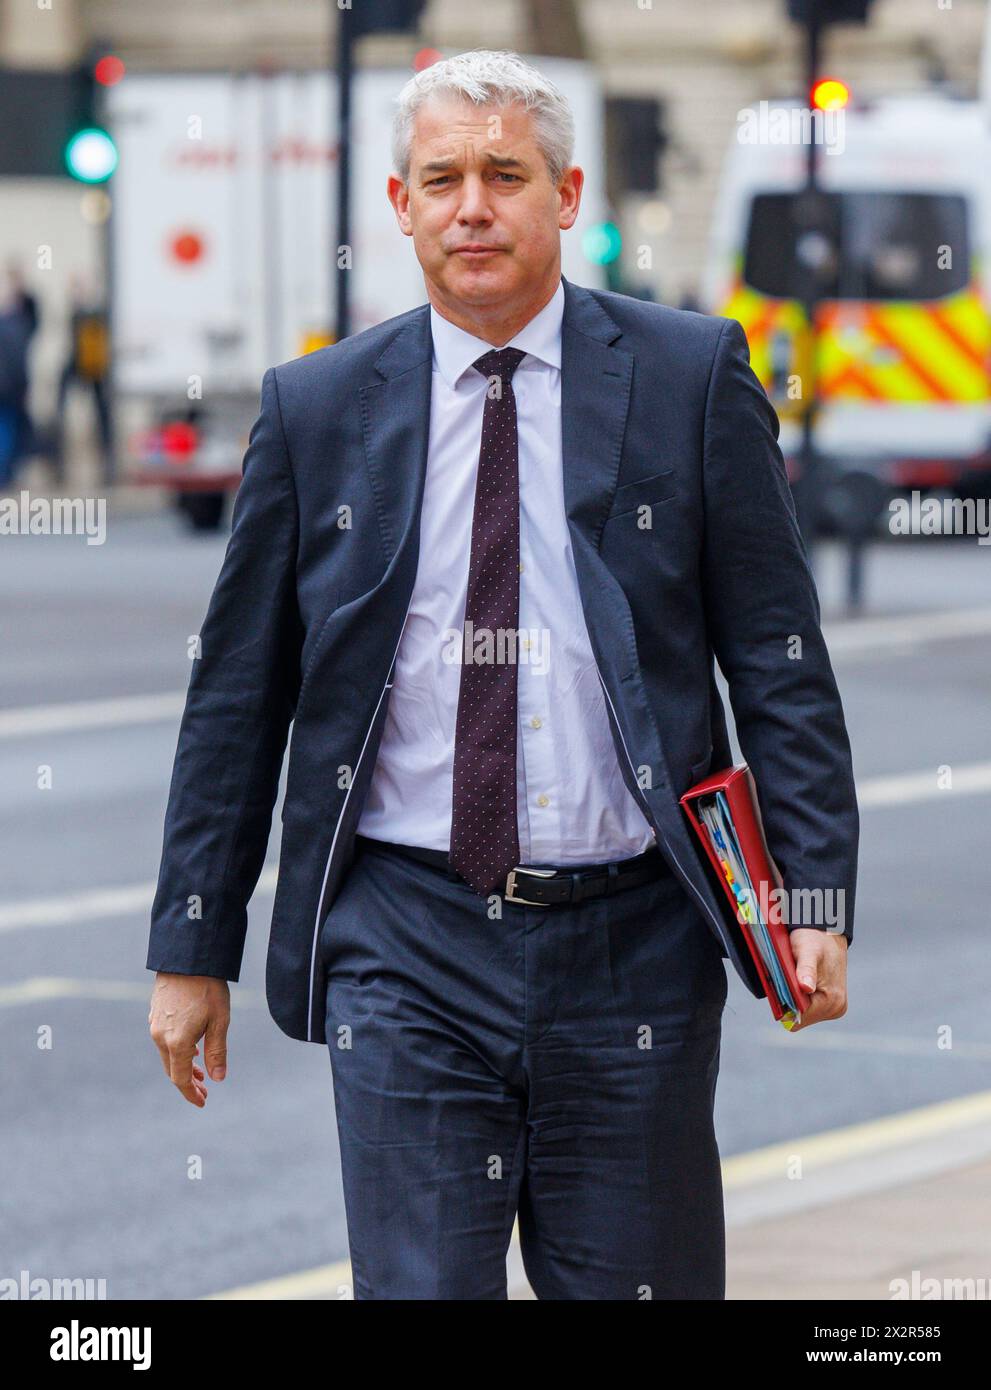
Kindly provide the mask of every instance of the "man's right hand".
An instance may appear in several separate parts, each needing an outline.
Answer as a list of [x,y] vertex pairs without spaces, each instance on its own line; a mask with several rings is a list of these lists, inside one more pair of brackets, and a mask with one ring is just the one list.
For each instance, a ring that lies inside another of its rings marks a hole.
[[199,1052],[198,1041],[204,1037],[204,1062],[212,1080],[221,1081],[226,1074],[226,1042],[230,1016],[230,994],[227,980],[211,976],[195,976],[157,971],[149,1015],[150,1034],[159,1050],[166,1073],[188,1102],[203,1108],[207,1097],[203,1070],[192,1062]]

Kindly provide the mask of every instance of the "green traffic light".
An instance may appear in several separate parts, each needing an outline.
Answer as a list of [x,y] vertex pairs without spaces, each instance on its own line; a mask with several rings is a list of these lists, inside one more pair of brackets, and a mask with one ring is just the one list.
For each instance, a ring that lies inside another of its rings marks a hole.
[[583,237],[583,251],[587,259],[595,264],[608,265],[616,261],[621,254],[622,238],[618,227],[610,222],[603,222],[588,228]]
[[75,178],[84,183],[94,184],[106,181],[115,170],[118,160],[117,150],[109,134],[101,129],[93,127],[80,130],[69,140],[65,153],[65,160],[68,171]]

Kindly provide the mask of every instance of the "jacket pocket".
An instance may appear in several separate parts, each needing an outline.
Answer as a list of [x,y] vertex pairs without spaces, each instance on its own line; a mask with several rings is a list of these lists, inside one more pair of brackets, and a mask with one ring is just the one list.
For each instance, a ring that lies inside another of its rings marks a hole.
[[689,773],[689,786],[693,785],[707,775],[710,772],[713,753],[713,748],[712,747],[704,758],[691,766]]
[[641,505],[662,501],[675,495],[676,489],[673,469],[666,469],[659,472],[617,487],[607,521],[635,510]]

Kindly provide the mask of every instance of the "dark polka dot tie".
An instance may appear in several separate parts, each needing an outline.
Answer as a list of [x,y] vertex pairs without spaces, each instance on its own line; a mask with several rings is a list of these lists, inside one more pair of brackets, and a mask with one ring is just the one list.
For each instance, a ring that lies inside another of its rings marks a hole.
[[475,494],[465,618],[463,656],[455,736],[450,866],[482,895],[503,889],[507,873],[519,863],[517,812],[517,662],[515,636],[519,619],[519,494],[517,416],[511,377],[526,353],[509,347],[484,354],[472,364],[488,380]]

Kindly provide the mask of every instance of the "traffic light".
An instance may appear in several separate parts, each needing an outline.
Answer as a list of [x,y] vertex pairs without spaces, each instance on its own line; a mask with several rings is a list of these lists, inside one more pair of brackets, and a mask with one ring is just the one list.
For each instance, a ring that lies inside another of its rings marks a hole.
[[602,222],[590,226],[583,235],[582,248],[587,259],[594,264],[607,266],[618,260],[622,246],[622,238],[618,227],[613,222]]
[[0,177],[65,177],[67,173],[84,183],[103,183],[116,166],[116,151],[99,118],[99,90],[122,79],[125,65],[116,57],[99,52],[73,68],[61,70],[0,68]]
[[610,200],[616,205],[626,193],[654,193],[659,189],[659,160],[668,143],[661,101],[650,97],[609,97],[606,101],[606,126],[607,190]]
[[[97,89],[92,62],[66,70],[0,68],[0,177],[65,177],[67,173],[86,182],[101,182],[109,173],[117,156],[107,135],[100,127],[97,105]],[[99,140],[89,135],[98,130]]]
[[866,23],[872,0],[788,0],[788,14],[791,19],[799,23],[806,24],[815,18],[821,26],[833,23]]
[[357,37],[374,32],[412,32],[416,30],[426,0],[352,0],[348,11],[340,10],[342,14],[349,13],[352,37]]
[[123,62],[112,54],[93,55],[73,73],[72,78],[76,95],[74,124],[67,137],[64,149],[64,165],[71,177],[85,184],[97,184],[105,182],[115,170],[118,158],[115,143],[99,121],[100,89],[114,85],[122,79],[125,70]]
[[88,127],[73,133],[66,146],[65,163],[69,174],[80,182],[94,184],[105,182],[115,170],[117,163],[117,151],[111,136],[100,127]]
[[811,89],[810,104],[812,108],[824,111],[843,109],[849,104],[850,92],[846,84],[835,78],[825,77],[816,81]]
[[93,65],[93,76],[97,84],[106,87],[114,86],[122,79],[126,71],[123,61],[115,55],[108,54],[99,58]]
[[617,225],[609,220],[592,225],[587,228],[582,238],[582,248],[584,256],[592,263],[604,267],[607,287],[611,291],[621,292],[622,280],[620,261],[622,246],[622,235]]

